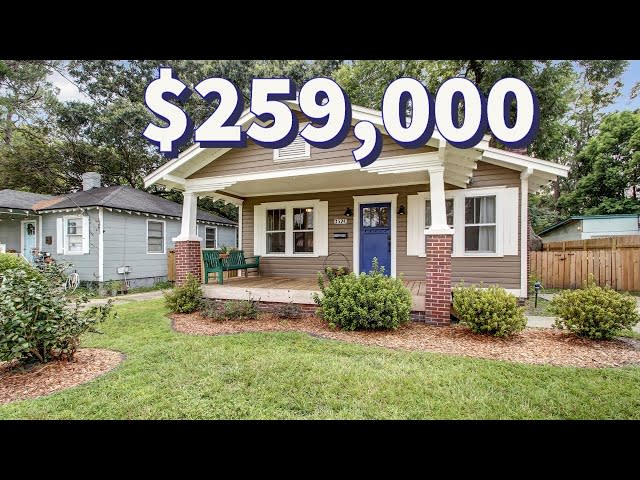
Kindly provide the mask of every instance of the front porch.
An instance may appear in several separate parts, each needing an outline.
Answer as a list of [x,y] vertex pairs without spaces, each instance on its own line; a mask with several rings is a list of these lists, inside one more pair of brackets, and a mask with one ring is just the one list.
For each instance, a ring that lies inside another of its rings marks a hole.
[[[212,283],[203,285],[203,293],[206,298],[221,300],[242,300],[251,299],[263,302],[284,303],[292,302],[296,304],[307,305],[314,304],[312,294],[320,291],[316,278],[262,277],[238,277],[225,279],[225,283],[221,285]],[[413,311],[424,312],[425,308],[426,281],[403,281],[412,294]]]

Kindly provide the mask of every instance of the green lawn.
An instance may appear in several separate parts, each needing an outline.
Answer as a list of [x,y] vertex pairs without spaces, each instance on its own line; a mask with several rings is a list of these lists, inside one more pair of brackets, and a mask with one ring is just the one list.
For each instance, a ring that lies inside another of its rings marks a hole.
[[161,299],[118,306],[120,319],[102,325],[103,335],[91,334],[84,339],[83,346],[111,348],[125,353],[127,358],[119,368],[90,383],[47,397],[0,406],[0,418],[70,419],[75,418],[155,419],[172,418],[257,418],[261,419],[320,418],[490,418],[517,419],[540,418],[640,418],[640,368],[605,369],[601,370],[534,366],[425,353],[404,352],[319,339],[296,333],[249,334],[212,337],[189,336],[171,331]]
[[551,312],[548,309],[551,302],[545,299],[538,296],[537,307],[535,307],[535,299],[531,296],[527,301],[526,310],[525,314],[540,316],[553,316]]

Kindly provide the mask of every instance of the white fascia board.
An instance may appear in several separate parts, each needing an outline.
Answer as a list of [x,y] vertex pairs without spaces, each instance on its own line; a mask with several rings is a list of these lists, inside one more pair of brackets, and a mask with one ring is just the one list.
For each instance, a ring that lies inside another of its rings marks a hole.
[[491,147],[487,147],[482,155],[482,159],[495,160],[500,161],[521,167],[521,169],[532,168],[536,171],[542,172],[561,177],[567,177],[570,169],[570,167],[552,162],[520,154]]

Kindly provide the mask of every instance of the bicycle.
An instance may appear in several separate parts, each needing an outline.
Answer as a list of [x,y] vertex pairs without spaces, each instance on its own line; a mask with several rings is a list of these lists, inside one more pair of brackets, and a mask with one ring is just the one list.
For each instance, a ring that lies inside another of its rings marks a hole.
[[73,292],[74,291],[78,288],[80,281],[79,276],[77,272],[72,272],[67,278],[64,288],[67,291]]

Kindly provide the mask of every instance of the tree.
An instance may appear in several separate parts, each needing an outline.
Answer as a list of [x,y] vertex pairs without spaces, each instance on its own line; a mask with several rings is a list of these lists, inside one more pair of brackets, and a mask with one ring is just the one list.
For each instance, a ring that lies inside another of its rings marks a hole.
[[[127,184],[137,188],[143,188],[143,178],[166,161],[159,153],[141,134],[148,123],[158,121],[144,104],[144,92],[148,84],[156,77],[160,66],[171,66],[178,77],[193,90],[195,85],[206,78],[221,77],[229,79],[239,88],[248,104],[252,78],[267,77],[291,77],[299,87],[307,80],[316,76],[328,76],[341,64],[340,60],[305,61],[299,60],[216,60],[193,61],[189,60],[147,60],[125,61],[101,60],[77,60],[71,62],[67,70],[78,86],[94,101],[89,107],[70,104],[58,109],[57,116],[60,135],[66,138],[66,142],[75,145],[90,145],[91,157],[96,169],[102,173],[105,184]],[[185,110],[197,126],[206,119],[214,108],[194,93],[184,105]],[[221,201],[214,202],[209,199],[200,199],[200,207],[226,216],[237,220],[237,208]],[[178,202],[182,201],[182,193],[154,186],[147,191]],[[79,136],[74,138],[74,132],[80,132]],[[84,150],[73,150],[84,154]]]
[[640,109],[633,112],[625,111],[608,115],[602,121],[598,134],[592,137],[576,158],[578,170],[585,173],[577,180],[573,190],[564,194],[559,201],[559,206],[570,214],[595,214],[640,213]]
[[10,146],[14,132],[19,125],[27,124],[40,117],[47,104],[56,101],[53,85],[46,78],[60,62],[39,60],[0,60],[0,128],[2,132],[2,140],[5,146]]
[[486,95],[497,80],[510,76],[522,79],[537,93],[541,111],[540,130],[529,151],[541,158],[554,159],[562,156],[567,149],[566,133],[567,129],[563,121],[569,109],[567,94],[576,76],[570,62],[566,61],[559,62],[526,60],[450,60],[442,61],[408,60],[387,60],[383,61],[365,60],[342,65],[335,73],[334,77],[350,96],[352,103],[380,109],[384,91],[391,82],[401,77],[412,77],[422,82],[435,95],[439,86],[447,79],[454,76],[468,78],[477,84],[481,91]]

